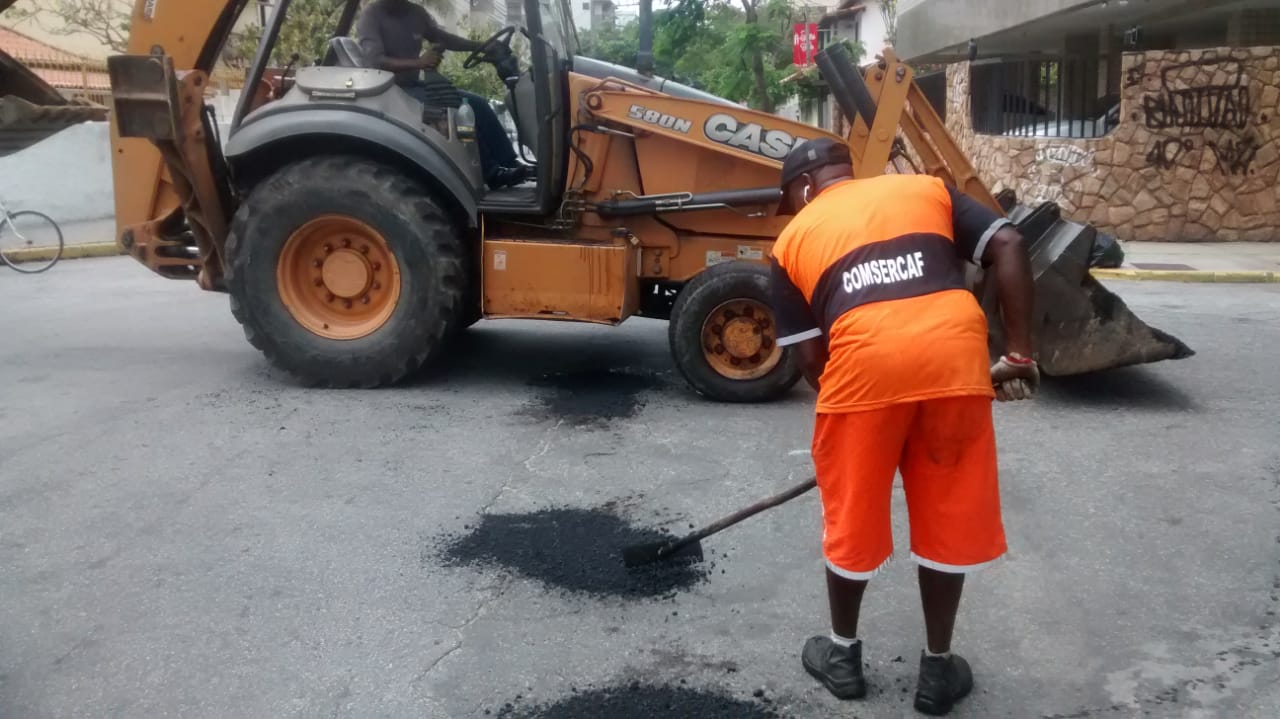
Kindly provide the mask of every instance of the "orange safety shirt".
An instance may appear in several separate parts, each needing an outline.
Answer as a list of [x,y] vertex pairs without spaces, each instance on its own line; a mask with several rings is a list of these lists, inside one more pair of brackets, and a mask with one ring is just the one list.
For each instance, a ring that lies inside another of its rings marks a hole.
[[817,412],[838,413],[873,409],[897,403],[966,395],[994,396],[990,378],[986,319],[974,296],[965,289],[964,262],[980,262],[990,237],[1009,221],[934,177],[923,175],[888,175],[839,182],[826,188],[794,217],[778,238],[772,250],[772,290],[781,346],[809,340],[826,341],[829,358],[821,378]]

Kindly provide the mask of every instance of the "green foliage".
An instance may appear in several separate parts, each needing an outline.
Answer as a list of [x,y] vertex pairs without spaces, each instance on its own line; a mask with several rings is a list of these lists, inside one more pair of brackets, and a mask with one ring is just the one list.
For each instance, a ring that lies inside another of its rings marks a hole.
[[[304,66],[313,64],[324,56],[329,39],[334,35],[345,0],[292,0],[272,54],[272,65],[279,66],[287,65],[294,54],[298,55],[298,65]],[[222,56],[229,64],[239,67],[245,66],[252,59],[262,35],[263,28],[256,23],[250,25],[242,32],[234,34]],[[251,6],[250,11],[257,11]]]
[[[791,42],[793,8],[789,0],[739,0],[740,4],[727,0],[671,0],[666,7],[654,13],[654,51],[655,70],[658,74],[732,100],[770,111],[794,94],[795,87],[780,81],[793,72]],[[633,21],[619,27],[598,29],[583,33],[582,52],[588,56],[629,67],[634,66],[638,34],[637,21]]]
[[[493,65],[489,63],[482,63],[470,69],[465,69],[463,65],[469,53],[461,52],[447,52],[439,69],[442,74],[453,82],[458,88],[490,98],[502,98],[508,90],[499,77]],[[462,34],[472,40],[483,41],[492,34],[472,27]]]

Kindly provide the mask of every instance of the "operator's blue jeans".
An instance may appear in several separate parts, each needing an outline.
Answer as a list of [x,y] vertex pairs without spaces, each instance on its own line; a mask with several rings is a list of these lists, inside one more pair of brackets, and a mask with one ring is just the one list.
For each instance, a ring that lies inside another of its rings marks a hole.
[[[516,155],[511,140],[488,99],[470,92],[459,90],[460,94],[467,100],[475,115],[475,126],[482,171],[486,181],[492,179],[497,171],[503,168],[517,166]],[[409,95],[426,104],[426,86],[419,84],[401,86]]]

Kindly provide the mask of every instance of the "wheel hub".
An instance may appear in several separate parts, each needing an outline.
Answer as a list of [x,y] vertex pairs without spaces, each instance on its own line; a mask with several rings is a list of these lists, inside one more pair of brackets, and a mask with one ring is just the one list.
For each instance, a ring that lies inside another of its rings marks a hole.
[[781,361],[782,349],[776,345],[776,329],[770,309],[760,301],[744,298],[724,302],[708,315],[703,325],[702,336],[704,355],[710,366],[723,376],[743,380],[756,379],[767,374]]
[[400,295],[401,285],[398,262],[379,231],[352,217],[339,215],[325,215],[309,221],[291,235],[282,249],[277,265],[277,284],[282,301],[293,318],[309,331],[324,337],[341,340],[357,339],[371,334],[384,325],[394,310]]
[[362,255],[350,249],[343,249],[332,253],[322,262],[321,277],[325,287],[338,297],[351,298],[362,296],[369,288],[373,275],[371,263]]

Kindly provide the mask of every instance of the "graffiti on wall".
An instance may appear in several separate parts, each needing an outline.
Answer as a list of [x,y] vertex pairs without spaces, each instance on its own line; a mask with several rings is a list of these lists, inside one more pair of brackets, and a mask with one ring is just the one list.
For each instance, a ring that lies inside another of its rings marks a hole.
[[1131,68],[1126,72],[1125,87],[1141,85],[1145,91],[1141,99],[1141,111],[1145,127],[1159,133],[1153,138],[1145,156],[1148,166],[1161,170],[1170,170],[1179,166],[1204,167],[1205,153],[1212,153],[1214,170],[1228,176],[1248,175],[1259,148],[1259,142],[1251,127],[1267,123],[1268,118],[1263,110],[1254,110],[1251,93],[1251,81],[1242,62],[1234,59],[1210,57],[1194,61],[1165,66],[1155,76],[1144,76],[1140,67]]
[[[1144,95],[1142,103],[1146,126],[1151,129],[1182,128],[1198,128],[1243,129],[1247,127],[1251,118],[1249,89],[1249,80],[1240,61],[1210,59],[1165,67],[1160,73],[1158,91]],[[1188,69],[1216,71],[1218,75],[1226,74],[1227,82],[1196,87],[1178,88],[1178,79]]]
[[1076,167],[1088,167],[1093,165],[1094,155],[1093,151],[1084,149],[1073,145],[1060,144],[1041,146],[1036,149],[1035,157],[1037,164],[1053,163]]

